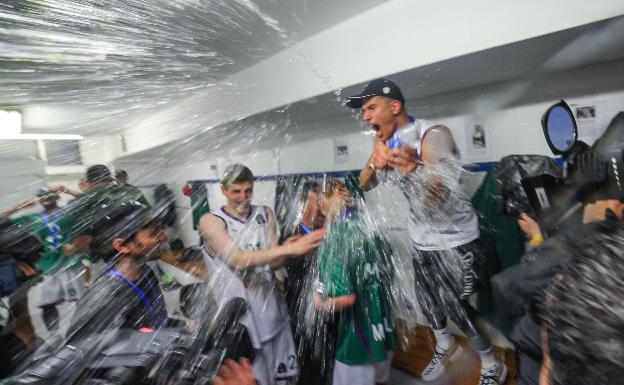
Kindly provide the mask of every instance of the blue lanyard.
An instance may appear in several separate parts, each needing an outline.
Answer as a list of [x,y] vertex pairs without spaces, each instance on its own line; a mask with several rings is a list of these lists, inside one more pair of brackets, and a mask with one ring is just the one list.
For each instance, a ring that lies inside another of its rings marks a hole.
[[309,234],[313,231],[310,228],[305,225],[306,224],[301,223],[300,226],[303,231],[307,234]]
[[145,292],[133,282],[127,278],[118,271],[112,267],[107,270],[107,274],[112,277],[121,281],[124,281],[131,286],[142,301],[147,309],[152,319],[156,323],[156,327],[160,327],[164,324],[164,320],[162,314],[161,303],[158,294],[155,292],[153,283],[148,276],[143,277],[148,281],[149,289],[153,296],[156,301],[156,305],[159,309],[160,317],[157,317],[153,309],[152,305],[152,301],[150,301]]
[[59,228],[58,224],[59,220],[59,212],[57,209],[54,213],[54,222],[50,225],[48,213],[42,213],[42,217],[48,230],[49,235],[52,237],[52,247],[55,251],[58,247]]
[[[398,128],[390,139],[386,141],[386,145],[391,149],[395,149],[401,147],[402,143],[399,136],[398,132]],[[409,125],[413,124],[416,121],[412,118],[414,117],[409,117],[408,124]]]

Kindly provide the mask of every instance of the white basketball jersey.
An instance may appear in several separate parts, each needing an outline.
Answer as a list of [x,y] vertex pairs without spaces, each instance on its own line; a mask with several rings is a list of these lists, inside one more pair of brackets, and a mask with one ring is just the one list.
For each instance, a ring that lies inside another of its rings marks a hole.
[[[448,249],[469,243],[479,237],[478,217],[468,202],[466,197],[459,193],[451,193],[444,204],[437,208],[435,215],[426,216],[426,220],[416,219],[424,214],[415,211],[422,210],[421,203],[409,198],[411,212],[408,230],[410,237],[417,249],[424,250],[435,250]],[[417,149],[420,155],[422,152],[422,139],[429,130],[439,124],[419,119],[396,131],[401,142]],[[415,172],[423,172],[422,166]]]
[[[286,304],[276,286],[273,272],[270,266],[266,265],[240,271],[237,275],[243,282],[246,292],[247,299],[254,322],[258,331],[261,342],[265,342],[276,336],[282,328],[288,325],[288,318]],[[268,248],[269,207],[263,206],[257,206],[253,205],[248,219],[244,221],[228,213],[223,207],[212,214],[222,219],[226,225],[226,229],[235,244],[242,250],[249,251],[260,250]],[[279,231],[276,227],[275,232],[277,237]]]

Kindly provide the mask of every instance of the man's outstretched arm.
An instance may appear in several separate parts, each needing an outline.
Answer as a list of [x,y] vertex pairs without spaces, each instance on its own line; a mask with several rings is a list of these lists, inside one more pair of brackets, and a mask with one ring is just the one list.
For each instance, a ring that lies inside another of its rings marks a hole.
[[276,265],[289,256],[302,255],[319,246],[324,235],[324,230],[317,230],[301,238],[294,242],[285,244],[280,246],[274,246],[264,250],[246,251],[240,249],[234,242],[227,232],[225,224],[221,219],[212,214],[208,213],[203,216],[200,220],[200,232],[210,252],[215,255],[223,257],[233,267],[237,269],[243,269],[256,266],[271,265]]

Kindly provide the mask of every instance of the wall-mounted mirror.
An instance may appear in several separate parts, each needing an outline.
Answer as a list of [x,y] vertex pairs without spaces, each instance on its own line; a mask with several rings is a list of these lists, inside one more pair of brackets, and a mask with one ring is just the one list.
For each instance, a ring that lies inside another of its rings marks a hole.
[[546,140],[553,154],[558,155],[566,155],[573,147],[577,140],[578,132],[575,118],[570,108],[566,102],[562,100],[550,107],[542,117],[542,125]]

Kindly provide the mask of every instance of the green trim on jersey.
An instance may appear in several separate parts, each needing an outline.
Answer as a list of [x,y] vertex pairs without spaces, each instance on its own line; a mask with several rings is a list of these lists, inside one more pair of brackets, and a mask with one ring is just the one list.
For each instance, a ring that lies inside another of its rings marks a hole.
[[387,243],[378,235],[370,235],[356,215],[352,215],[345,218],[340,218],[332,225],[320,251],[319,268],[319,281],[326,286],[329,297],[335,297],[356,294],[355,305],[338,313],[338,322],[336,350],[336,360],[349,365],[359,365],[388,360],[387,352],[395,350],[397,346],[389,292],[391,280],[390,267],[388,263],[391,252]]
[[87,191],[80,195],[75,199],[69,202],[67,206],[63,207],[63,219],[67,222],[71,224],[68,235],[66,237],[65,242],[71,242],[76,237],[82,235],[91,235],[91,225],[104,215],[108,214],[108,210],[101,209],[101,207],[132,200],[140,202],[150,208],[149,204],[139,189],[133,186],[126,186],[110,185],[106,186],[95,187]]
[[[67,241],[68,233],[68,226],[63,217],[62,209],[59,209],[59,219],[57,224],[58,228],[57,248],[53,248],[53,240],[49,230],[41,213],[29,214],[12,219],[11,221],[38,237],[41,240],[43,248],[40,254],[40,258],[36,265],[39,270],[45,273],[56,265],[60,261],[64,259],[63,246]],[[54,214],[50,214],[48,219],[53,223]]]

